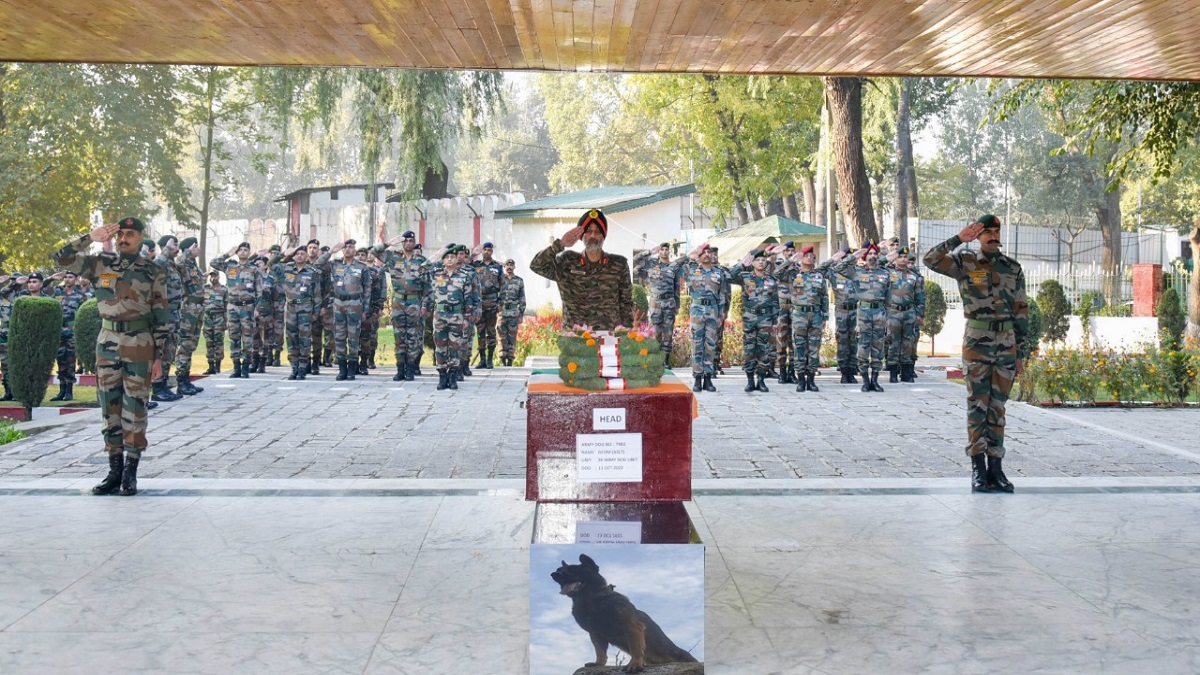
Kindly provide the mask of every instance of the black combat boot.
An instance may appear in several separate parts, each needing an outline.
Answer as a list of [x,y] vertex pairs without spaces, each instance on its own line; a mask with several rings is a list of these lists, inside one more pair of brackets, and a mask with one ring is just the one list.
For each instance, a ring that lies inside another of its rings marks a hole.
[[896,364],[888,364],[889,378],[889,383],[894,384],[899,382],[899,372],[900,366]]
[[140,459],[139,457],[127,457],[125,461],[119,492],[120,496],[132,496],[138,494],[137,481],[137,471]]
[[320,356],[318,352],[311,359],[305,359],[306,367],[306,373],[311,374],[318,375],[320,374],[319,367]]
[[848,373],[849,369],[845,367],[838,367],[841,374],[840,384],[845,384],[849,383],[848,379],[850,375]]
[[850,384],[857,384],[858,380],[855,377],[856,372],[855,368],[848,368],[848,376]]
[[780,375],[775,369],[774,365],[768,365],[767,377],[774,378],[780,377]]
[[494,362],[495,346],[487,346],[487,369],[494,369]]
[[233,359],[232,363],[234,368],[230,376],[231,379],[236,378],[240,378],[240,374],[241,362],[239,359]]
[[165,380],[161,380],[153,383],[151,400],[161,402],[173,402],[178,400],[183,397],[176,394],[169,389]]
[[915,378],[914,369],[913,364],[900,364],[901,371],[900,378],[902,382],[913,383]]
[[986,473],[988,482],[994,491],[1009,493],[1013,493],[1015,488],[1002,471],[1002,458],[988,455],[986,459],[987,466]]
[[68,382],[66,385],[66,397],[62,400],[69,401],[73,400],[73,389],[74,383]]
[[282,350],[278,348],[274,350],[274,357],[273,361],[271,365],[278,367],[282,366],[281,365],[281,354]]
[[424,376],[420,368],[420,364],[423,358],[424,350],[423,352],[423,348],[417,355],[413,361],[413,375],[418,376]]
[[213,375],[218,373],[217,369],[216,362],[210,358],[208,361],[208,369],[202,374],[209,375]]
[[367,354],[363,353],[360,353],[360,357],[356,362],[356,375],[369,375],[369,371],[367,365]]
[[339,358],[337,363],[338,367],[338,374],[334,379],[338,381],[343,381],[347,379],[347,364],[345,359]]
[[2,383],[4,391],[4,396],[0,397],[0,401],[9,401],[14,400],[10,387],[6,372],[3,376]]
[[359,364],[358,359],[347,359],[346,375],[346,379],[351,381],[356,380],[356,376],[359,372]]
[[467,364],[463,361],[455,371],[452,371],[454,376],[452,379],[456,382],[464,381],[465,377],[470,374]]
[[806,382],[808,390],[814,392],[818,392],[819,389],[815,382],[815,372],[809,372],[803,376],[807,378],[807,382]]
[[768,388],[765,381],[765,373],[759,372],[757,376],[757,382],[756,386],[757,390],[764,393],[769,392]]
[[703,391],[714,392],[717,390],[716,389],[712,382],[712,378],[711,374],[705,374],[703,377]]
[[438,373],[439,380],[436,389],[440,391],[448,388],[447,377],[447,372],[443,370],[439,370]]
[[298,363],[291,363],[291,371],[286,379],[290,381],[294,381],[298,379],[299,375],[299,368]]
[[781,366],[778,373],[777,378],[777,383],[781,385],[787,384],[789,379],[787,371],[785,366]]
[[808,390],[808,380],[803,372],[798,372],[796,377],[797,383],[795,390],[797,392],[804,392]]
[[407,360],[406,356],[402,355],[397,359],[396,372],[392,379],[394,381],[404,381],[407,368]]
[[192,396],[203,392],[203,388],[197,387],[191,383],[191,376],[187,373],[180,372],[176,374],[177,384],[177,392],[182,395]]
[[874,391],[870,381],[870,373],[869,368],[863,367],[860,372],[862,379],[861,392],[869,392]]
[[872,391],[879,392],[883,392],[884,390],[878,382],[879,370],[873,368],[871,372],[870,384]]
[[988,469],[984,454],[972,455],[971,492],[991,492],[995,491],[995,487],[988,481]]
[[299,362],[299,366],[297,376],[297,380],[305,380],[308,372],[308,359],[302,357]]
[[412,356],[405,356],[405,362],[406,366],[405,368],[404,377],[405,381],[414,381],[414,376],[418,373],[417,362]]
[[755,375],[753,371],[746,372],[747,380],[747,384],[743,391],[749,393],[757,391],[757,385]]
[[372,369],[377,368],[375,360],[376,349],[372,348],[368,353],[366,361],[366,369]]
[[50,399],[52,401],[61,401],[70,400],[67,394],[67,384],[60,382],[58,394]]
[[452,370],[447,372],[447,388],[453,390],[457,390],[458,388],[457,382],[461,380],[461,373],[460,371],[456,377],[456,372]]
[[699,374],[694,374],[694,381],[693,392],[701,392],[703,388],[703,376]]
[[124,469],[124,456],[123,452],[119,451],[108,455],[109,468],[109,472],[106,476],[100,483],[93,487],[91,491],[93,495],[108,495],[117,492],[120,486]]
[[469,366],[469,358],[462,361],[461,364],[461,373],[466,377],[474,376]]
[[268,365],[269,355],[265,354],[258,356],[258,360],[257,369],[254,371],[259,374],[266,374],[266,366]]

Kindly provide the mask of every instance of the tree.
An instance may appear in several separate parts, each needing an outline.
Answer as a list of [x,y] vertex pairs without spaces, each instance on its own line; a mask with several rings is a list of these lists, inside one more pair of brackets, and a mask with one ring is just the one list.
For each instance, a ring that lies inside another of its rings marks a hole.
[[96,346],[101,326],[97,299],[93,298],[84,302],[78,309],[74,326],[75,343],[79,362],[86,370],[94,373],[96,369]]
[[1042,313],[1045,338],[1051,342],[1062,342],[1066,337],[1069,327],[1069,322],[1072,310],[1061,285],[1057,280],[1049,279],[1041,283],[1036,299],[1038,306]]
[[550,136],[546,113],[546,102],[536,87],[529,86],[517,89],[508,81],[505,97],[509,104],[503,113],[486,117],[480,137],[462,136],[450,161],[457,189],[464,194],[486,194],[521,192],[528,197],[539,197],[550,192],[549,173],[559,158]]
[[1171,287],[1167,287],[1164,291],[1155,308],[1160,338],[1160,347],[1165,350],[1177,350],[1183,345],[1183,335],[1187,321],[1177,291]]
[[947,310],[944,293],[940,285],[930,280],[925,281],[926,302],[925,313],[920,332],[929,337],[931,346],[930,355],[936,357],[935,339],[944,327],[944,321]]
[[827,77],[824,81],[832,117],[832,155],[839,191],[839,205],[843,215],[846,231],[853,241],[860,245],[870,240],[879,240],[879,233],[872,209],[871,191],[863,150],[863,121],[862,82],[861,78]]

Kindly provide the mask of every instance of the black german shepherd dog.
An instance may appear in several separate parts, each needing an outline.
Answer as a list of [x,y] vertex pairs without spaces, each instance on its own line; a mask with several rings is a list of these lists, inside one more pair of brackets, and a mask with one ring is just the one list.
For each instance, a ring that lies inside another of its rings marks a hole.
[[580,554],[580,565],[570,565],[565,562],[550,576],[560,585],[560,593],[572,598],[572,614],[579,626],[588,633],[596,652],[595,662],[584,664],[589,667],[606,665],[608,645],[612,644],[629,654],[631,659],[624,673],[639,673],[647,665],[677,662],[696,662],[695,658],[687,651],[675,645],[646,613],[637,609],[627,597],[615,591],[599,572],[599,567],[589,556]]

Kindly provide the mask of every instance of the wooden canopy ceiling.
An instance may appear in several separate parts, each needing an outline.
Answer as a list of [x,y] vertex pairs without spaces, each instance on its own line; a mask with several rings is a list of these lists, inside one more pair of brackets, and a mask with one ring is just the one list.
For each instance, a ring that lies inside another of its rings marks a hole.
[[321,65],[562,71],[994,76],[1200,80],[1200,0],[0,0],[0,61],[152,62],[239,65]]

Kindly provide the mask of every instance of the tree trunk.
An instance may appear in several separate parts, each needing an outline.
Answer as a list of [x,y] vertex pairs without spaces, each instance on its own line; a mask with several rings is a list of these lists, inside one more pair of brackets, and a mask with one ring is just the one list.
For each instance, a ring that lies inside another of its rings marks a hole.
[[872,207],[871,189],[863,153],[862,136],[862,78],[828,77],[823,80],[830,105],[832,122],[832,145],[833,163],[839,188],[839,203],[847,236],[857,245],[880,238]]
[[[785,216],[793,220],[801,221],[805,220],[802,211],[800,202],[794,192],[783,199],[783,212]],[[811,179],[807,178],[804,181],[804,186],[809,189],[811,185]]]
[[4,97],[5,86],[4,85],[4,79],[7,74],[9,66],[3,63],[0,63],[0,132],[6,128],[6,121]]
[[1200,224],[1200,219],[1197,219],[1197,223],[1190,236],[1193,266],[1189,287],[1188,308],[1188,317],[1185,335],[1192,340],[1200,342],[1200,263]]
[[821,122],[816,174],[815,179],[815,199],[811,202],[810,211],[813,218],[812,224],[822,227],[826,227],[828,223],[827,218],[827,191],[830,174],[829,169],[828,153],[829,134],[827,110],[823,108]]
[[1120,198],[1120,188],[1103,194],[1103,206],[1097,212],[1098,221],[1104,245],[1102,268],[1105,274],[1103,292],[1106,304],[1110,306],[1115,302],[1121,300],[1117,297],[1119,286],[1118,278],[1122,256],[1122,240]]
[[883,183],[887,176],[881,175],[877,175],[874,180],[876,192],[875,200],[875,219],[880,228],[880,235],[883,236],[884,208],[884,201],[885,199]]
[[777,196],[771,198],[767,203],[763,212],[764,216],[779,215],[784,213],[784,198],[781,196]]
[[893,213],[893,232],[905,246],[908,240],[907,223],[909,215],[909,174],[913,173],[913,163],[910,122],[911,79],[902,78],[897,111],[895,146],[896,156],[895,195]]
[[[816,211],[817,192],[813,177],[808,175],[802,182],[804,208],[802,217],[796,219],[806,221],[811,224],[818,225],[824,224],[817,220]],[[798,216],[802,210],[797,209]]]
[[215,106],[216,88],[216,67],[209,67],[207,73],[205,94],[206,98],[205,141],[201,149],[203,154],[204,175],[201,199],[201,207],[199,217],[199,236],[200,254],[197,261],[202,272],[208,259],[206,252],[207,248],[207,227],[209,216],[212,193],[212,174],[214,155]]

